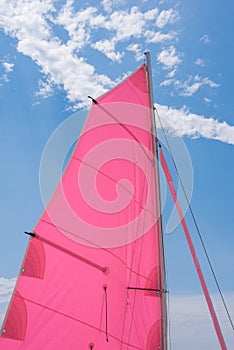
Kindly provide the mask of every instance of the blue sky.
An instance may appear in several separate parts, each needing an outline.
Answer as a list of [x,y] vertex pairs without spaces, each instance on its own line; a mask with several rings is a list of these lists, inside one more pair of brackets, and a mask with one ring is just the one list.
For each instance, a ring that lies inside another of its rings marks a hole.
[[[151,51],[155,103],[161,117],[169,123],[168,128],[182,138],[190,154],[194,174],[192,199],[191,203],[222,289],[232,311],[234,307],[234,260],[233,211],[234,127],[233,114],[234,106],[233,91],[234,69],[233,17],[234,5],[231,0],[221,1],[145,1],[107,0],[99,1],[45,0],[41,2],[37,0],[0,0],[0,112],[1,142],[0,153],[1,218],[0,227],[1,236],[0,255],[0,314],[4,310],[13,283],[11,279],[16,277],[28,241],[23,232],[33,228],[43,209],[39,185],[39,169],[42,152],[49,137],[56,127],[73,113],[88,104],[87,95],[98,96],[111,87],[142,63],[144,50]],[[201,292],[181,229],[177,228],[174,232],[165,235],[169,285],[172,301],[172,349],[184,349],[188,346],[181,340],[178,325],[189,318],[186,301],[190,304],[197,305]],[[217,291],[211,279],[190,218],[188,217],[192,235],[203,263],[210,290],[216,299]],[[195,327],[199,327],[199,316],[206,320],[203,329],[211,326],[205,307],[193,320]],[[203,349],[218,348],[216,341],[207,345],[195,337],[193,343]],[[165,228],[172,208],[171,200],[167,198],[168,207],[164,211]],[[232,333],[224,318],[224,328],[227,339],[231,345]],[[181,303],[182,294],[185,302]],[[180,312],[176,305],[181,305]]]

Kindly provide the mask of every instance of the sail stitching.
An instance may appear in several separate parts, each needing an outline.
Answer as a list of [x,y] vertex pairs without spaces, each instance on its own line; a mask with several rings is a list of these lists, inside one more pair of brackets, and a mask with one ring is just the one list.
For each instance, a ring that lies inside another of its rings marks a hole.
[[[56,313],[63,317],[65,317],[82,324],[85,326],[89,327],[98,331],[105,334],[105,331],[93,325],[79,319],[73,316],[69,315],[65,313],[54,309],[48,306],[44,305],[25,297],[23,297],[24,300],[35,305],[48,310],[52,312]],[[143,350],[144,349],[140,348],[139,347],[132,344],[128,344],[127,342],[124,342],[124,345],[130,346],[131,348],[139,350]],[[120,342],[120,339],[117,337],[109,333],[109,336],[115,340],[119,342]]]
[[[129,87],[141,103],[141,105],[144,105],[144,101],[142,101],[142,100],[139,95],[139,93],[138,95],[136,91],[133,87],[132,84],[129,83],[129,80],[126,81],[126,82]],[[144,69],[146,69],[145,64],[143,65],[144,67]]]
[[[128,338],[128,343],[131,335],[133,320],[135,324],[135,322],[134,311],[136,299],[136,290],[134,294],[133,309],[130,304],[130,308],[132,312],[132,316],[130,326]],[[144,236],[142,236],[141,239],[140,253],[138,261],[138,268],[137,272],[139,273],[140,269],[141,258],[143,249],[143,246]],[[134,253],[132,257],[132,265],[133,263],[134,256],[135,254],[135,249],[137,242],[136,240],[134,248]],[[139,275],[137,275],[136,278],[136,285],[139,280]],[[130,272],[129,281],[128,285],[129,285],[131,276],[131,274]],[[144,222],[145,220],[145,214],[144,216]],[[142,197],[143,195],[143,190],[142,192]],[[138,223],[139,225],[139,221],[138,219]],[[145,183],[144,184],[145,186]]]
[[99,103],[94,99],[90,96],[89,96],[96,105],[108,115],[120,125],[123,129],[127,131],[139,145],[145,155],[147,159],[151,162],[151,159],[145,150],[143,146],[140,142],[140,140],[136,137],[132,131],[128,129],[126,125],[124,124],[116,117]]
[[[131,322],[129,332],[128,339],[128,343],[131,335],[133,320],[135,324],[136,323],[134,315],[135,304],[136,302],[136,289],[134,292],[134,297],[133,306],[130,305],[130,307],[132,314]],[[139,274],[141,259],[143,248],[144,235],[143,237],[142,235],[141,240],[141,245],[139,258],[138,263],[138,272]],[[136,285],[139,280],[139,276],[137,276],[136,281]],[[145,217],[144,215],[144,219],[145,221]],[[152,141],[152,136],[151,139]],[[152,148],[152,143],[151,146]],[[154,162],[153,165],[154,167]],[[128,284],[129,286],[129,283]]]
[[117,182],[114,178],[105,173],[99,169],[95,168],[94,166],[89,163],[86,162],[82,160],[77,157],[73,156],[73,160],[74,159],[81,162],[82,163],[88,166],[102,175],[106,177],[112,181],[117,184],[127,192],[132,195],[135,200],[135,201],[139,206],[140,208],[149,213],[153,216],[153,213],[149,210],[141,205],[141,204],[136,198],[134,194],[127,188],[123,185],[122,184]]
[[[129,266],[118,256],[111,251],[105,248],[103,248],[99,246],[96,244],[96,247],[99,248],[100,248],[107,253],[111,255],[121,262],[127,269],[130,269],[130,266]],[[59,230],[64,231],[71,235],[75,237],[77,237],[77,235],[59,226],[57,226],[54,224],[44,219],[39,220],[58,229]],[[132,270],[132,274],[133,273],[137,275],[138,275],[146,280],[147,280],[147,276],[143,275],[139,273],[134,270]],[[93,243],[91,241],[85,240],[88,241],[89,243]],[[78,237],[82,239],[82,237],[78,236]]]
[[[131,336],[133,321],[136,325],[135,317],[134,316],[134,312],[136,300],[136,289],[134,292],[134,300],[132,308],[130,304],[130,306],[132,313],[132,317],[130,327],[128,339],[128,343],[130,340],[130,336]],[[141,246],[139,258],[138,263],[138,273],[140,269],[141,258],[142,256],[143,246],[144,236],[142,236],[141,239]],[[139,275],[137,275],[136,278],[136,286],[139,280]],[[141,318],[143,319],[142,316]]]

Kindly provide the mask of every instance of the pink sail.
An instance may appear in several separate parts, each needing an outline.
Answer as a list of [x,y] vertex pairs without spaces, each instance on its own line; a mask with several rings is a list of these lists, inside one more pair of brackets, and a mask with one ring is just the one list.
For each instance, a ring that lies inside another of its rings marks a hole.
[[160,218],[159,198],[155,149],[147,67],[143,64],[137,71],[113,89],[93,102],[88,118],[68,165],[54,194],[33,231],[12,298],[1,330],[0,349],[50,349],[125,350],[129,349],[147,350],[166,349],[165,338],[164,302],[165,298]]

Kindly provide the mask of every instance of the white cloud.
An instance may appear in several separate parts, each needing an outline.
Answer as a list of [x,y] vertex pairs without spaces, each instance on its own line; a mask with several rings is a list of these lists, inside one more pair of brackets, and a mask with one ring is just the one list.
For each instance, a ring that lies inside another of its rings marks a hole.
[[0,303],[7,302],[9,301],[14,287],[15,286],[16,278],[9,279],[3,278],[5,277],[0,277]]
[[167,73],[166,78],[165,80],[160,83],[160,86],[168,86],[174,83],[175,81],[174,77],[176,73],[176,69],[172,69],[171,71]]
[[204,97],[204,101],[207,103],[213,102],[212,101],[212,100],[206,97]]
[[175,79],[166,79],[160,83],[160,86],[168,86],[172,84],[173,84],[174,80]]
[[161,11],[158,17],[157,18],[156,23],[157,27],[162,28],[166,25],[170,23],[173,23],[179,20],[179,15],[178,11],[177,11],[173,9],[168,9],[170,10],[165,10]]
[[14,64],[6,61],[5,60],[2,64],[4,68],[6,73],[9,73],[13,71]]
[[165,49],[160,52],[157,56],[157,61],[163,65],[165,69],[171,69],[177,66],[182,62],[179,56],[176,51],[175,47],[171,45],[168,49]]
[[205,64],[204,60],[200,59],[202,58],[197,58],[195,62],[196,65],[203,67],[205,66]]
[[102,40],[98,41],[94,44],[92,44],[92,47],[103,53],[110,59],[113,61],[115,61],[120,62],[124,54],[123,52],[121,53],[115,50],[116,41],[113,39],[111,40]]
[[16,278],[9,279],[3,278],[5,277],[0,277],[0,325],[4,317],[7,307],[13,291],[14,285],[15,287]]
[[[144,36],[147,25],[153,26],[153,22],[156,18],[158,13],[158,9],[152,9],[145,12],[140,11],[137,6],[133,6],[128,10],[110,11],[110,6],[113,1],[104,1],[102,4],[109,13],[105,16],[99,14],[97,9],[93,7],[89,7],[84,10],[75,12],[72,1],[66,3],[60,12],[58,18],[54,22],[63,26],[67,31],[70,38],[66,45],[73,51],[82,49],[86,45],[88,45],[104,54],[113,61],[120,62],[125,53],[116,50],[116,45],[120,42],[127,41],[131,38],[139,38]],[[92,43],[92,32],[99,29],[104,29],[106,32],[105,38]]]
[[41,80],[39,82],[39,90],[36,94],[37,96],[41,96],[45,98],[48,97],[52,95],[54,91],[53,87],[53,83],[47,80],[46,82],[45,82]]
[[158,8],[153,8],[155,9],[150,10],[146,12],[145,12],[144,16],[146,20],[154,20],[158,14],[159,11]]
[[113,7],[122,2],[124,1],[122,0],[103,0],[101,1],[101,5],[102,5],[104,10],[107,12],[112,12],[110,11],[114,8]]
[[67,45],[72,52],[75,50],[79,50],[90,43],[91,37],[91,30],[94,28],[104,27],[105,23],[105,16],[98,14],[97,9],[93,7],[87,7],[85,10],[75,11],[72,1],[68,1],[62,8],[59,13],[57,18],[52,19],[55,23],[61,26],[68,32],[69,38]]
[[116,40],[119,41],[129,39],[132,37],[137,38],[142,37],[148,19],[152,21],[156,17],[157,11],[155,10],[150,10],[144,13],[139,11],[138,7],[134,6],[128,11],[116,11],[111,14],[109,20],[107,20],[105,24],[105,28],[109,30],[115,30],[116,34],[115,35]]
[[159,10],[154,9],[144,12],[140,11],[137,6],[134,6],[128,10],[115,11],[110,14],[100,26],[105,29],[110,33],[110,39],[101,40],[93,44],[92,43],[92,47],[98,50],[103,53],[109,58],[114,61],[120,62],[121,58],[124,56],[123,52],[116,51],[116,45],[120,42],[127,41],[133,38],[138,39],[146,35],[146,29],[147,25],[155,19]]
[[[9,82],[9,72],[10,74],[13,70],[14,64],[9,62],[10,61],[4,60],[1,63],[1,64],[3,72],[0,78],[0,81]],[[1,83],[0,87],[2,85]]]
[[200,39],[200,41],[205,44],[206,44],[210,43],[210,39],[208,35],[207,34],[203,35]]
[[[209,139],[217,140],[234,145],[234,126],[229,125],[225,122],[221,122],[212,118],[206,118],[203,116],[192,113],[186,108],[177,109],[163,105],[156,105],[157,110],[165,128],[170,132],[175,133],[179,136],[187,136],[193,138],[203,137]],[[159,120],[156,124],[160,126]]]
[[103,7],[105,11],[110,12],[111,12],[111,10],[113,5],[113,1],[111,0],[102,0],[101,3],[101,4]]
[[[0,27],[9,35],[17,40],[17,51],[31,58],[40,68],[44,81],[39,83],[40,88],[37,95],[46,97],[50,95],[55,88],[61,88],[66,92],[68,100],[78,107],[86,103],[88,95],[98,96],[113,86],[113,82],[106,75],[97,73],[94,66],[89,63],[83,56],[84,48],[90,47],[101,52],[113,61],[120,62],[124,54],[123,49],[119,50],[117,45],[125,41],[127,50],[135,50],[137,61],[140,57],[140,54],[132,40],[143,39],[150,42],[160,42],[172,39],[177,34],[173,32],[167,33],[155,32],[156,20],[160,28],[176,20],[177,12],[171,9],[160,13],[156,7],[143,12],[136,5],[126,10],[114,10],[110,8],[114,2],[110,0],[102,0],[102,5],[108,12],[102,14],[97,7],[91,6],[77,10],[74,4],[74,0],[67,0],[60,10],[55,8],[55,0],[34,1],[24,0],[19,1],[11,0],[1,0],[0,15]],[[55,35],[54,24],[67,32],[67,38],[62,40]],[[169,67],[180,60],[174,56],[169,64],[169,57],[165,64]],[[99,31],[105,31],[105,36],[100,39]],[[94,33],[99,38],[94,41]],[[5,69],[11,70],[9,64]],[[149,35],[145,36],[147,30]]]
[[[17,2],[12,0],[5,1],[0,8],[1,23],[0,24],[6,33],[19,40],[17,47],[18,51],[31,58],[40,67],[42,72],[48,79],[50,85],[52,84],[63,87],[67,94],[68,99],[73,102],[87,100],[87,95],[100,95],[105,91],[107,86],[112,86],[112,81],[106,76],[97,74],[94,67],[86,62],[83,57],[79,57],[73,53],[74,46],[69,41],[67,45],[62,43],[55,37],[51,33],[51,29],[46,19],[49,13],[54,11],[52,0],[46,0],[42,2],[38,0],[31,2],[24,0]],[[68,1],[67,5],[71,5],[72,1]],[[87,13],[93,13],[90,9]]]
[[167,41],[169,41],[175,38],[177,34],[175,33],[177,32],[170,32],[166,34],[162,33],[159,31],[156,32],[152,30],[146,30],[144,34],[148,43],[161,43]]
[[174,77],[176,73],[176,69],[171,70],[173,71],[168,72],[167,77],[169,78],[173,78]]
[[178,91],[180,95],[185,96],[191,96],[195,94],[200,88],[206,85],[212,88],[216,88],[220,85],[216,83],[211,80],[207,77],[202,77],[198,75],[193,76],[195,77],[190,76],[185,82],[176,81],[174,82],[175,86]]
[[[31,1],[23,0],[19,2],[12,0],[2,1],[0,11],[0,25],[6,33],[17,40],[17,50],[30,58],[39,66],[44,77],[43,81],[39,81],[40,89],[38,94],[42,96],[49,96],[55,87],[59,87],[65,90],[68,98],[73,104],[77,108],[84,104],[88,95],[98,96],[114,85],[106,75],[97,74],[94,67],[78,54],[87,43],[108,56],[111,60],[120,61],[124,54],[116,49],[116,45],[122,41],[127,41],[132,38],[144,37],[146,29],[150,32],[149,40],[153,41],[168,40],[173,33],[163,34],[152,29],[157,18],[160,27],[177,19],[177,12],[169,11],[158,13],[158,9],[152,9],[143,13],[135,6],[125,11],[115,11],[103,17],[96,8],[91,7],[78,11],[74,9],[72,0],[68,0],[57,15],[53,6],[54,0],[37,0]],[[166,115],[168,119],[176,128],[179,135],[186,135],[192,137],[203,137],[210,138],[233,144],[233,127],[224,122],[221,123],[211,118],[207,119],[203,117],[189,113],[186,109],[177,110],[164,106],[159,106],[160,110]],[[190,96],[200,89],[204,85],[214,88],[219,85],[206,77],[195,76],[182,83],[174,79],[177,66],[181,63],[181,57],[172,45],[158,53],[157,59],[168,72],[166,79],[161,85],[175,84],[179,94]],[[53,33],[51,22],[61,26],[68,32],[67,42],[61,42]],[[104,29],[108,35],[106,40],[99,40],[94,45],[91,30]],[[138,44],[133,42],[126,46],[127,50],[135,52],[137,61],[142,53]],[[13,68],[13,64],[5,60],[3,67],[8,74]]]
[[143,59],[144,55],[142,51],[142,50],[138,44],[132,44],[134,43],[130,44],[127,48],[128,51],[131,51],[135,53],[135,57],[136,61],[139,61]]

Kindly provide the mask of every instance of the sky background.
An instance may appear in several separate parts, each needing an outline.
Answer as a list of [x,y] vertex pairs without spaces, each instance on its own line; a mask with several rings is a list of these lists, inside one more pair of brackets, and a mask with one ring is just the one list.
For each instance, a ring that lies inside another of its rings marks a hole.
[[[190,155],[194,174],[191,204],[231,314],[234,319],[234,256],[233,207],[234,185],[233,180],[234,160],[234,123],[233,119],[234,43],[232,39],[234,32],[233,21],[234,5],[232,0],[214,1],[209,0],[183,1],[147,1],[106,0],[100,1],[46,0],[0,0],[0,194],[1,211],[0,232],[1,236],[0,255],[0,321],[3,316],[22,260],[28,239],[22,232],[33,229],[43,209],[39,184],[39,167],[43,150],[50,135],[65,119],[89,104],[88,95],[97,97],[113,86],[142,63],[144,50],[151,50],[154,98],[160,117],[174,127],[172,131],[182,138]],[[168,194],[164,211],[165,241],[170,298],[171,342],[173,350],[194,349],[219,349],[201,291],[181,228],[177,228],[171,233],[165,232],[173,205]],[[191,220],[188,215],[187,220],[202,263],[209,287],[222,322],[225,337],[231,350],[234,342],[233,332],[226,319]],[[186,172],[180,160],[181,172]],[[169,163],[172,168],[170,159],[165,151]]]

